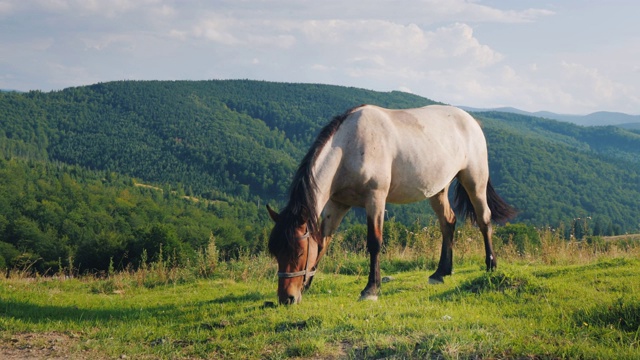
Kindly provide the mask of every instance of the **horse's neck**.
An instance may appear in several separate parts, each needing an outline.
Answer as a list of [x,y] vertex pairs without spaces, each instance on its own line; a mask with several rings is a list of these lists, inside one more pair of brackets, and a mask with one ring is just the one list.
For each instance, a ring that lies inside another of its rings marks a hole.
[[331,143],[327,143],[316,159],[312,170],[315,178],[316,186],[316,213],[321,214],[331,195],[331,186],[341,161],[341,152],[331,150]]

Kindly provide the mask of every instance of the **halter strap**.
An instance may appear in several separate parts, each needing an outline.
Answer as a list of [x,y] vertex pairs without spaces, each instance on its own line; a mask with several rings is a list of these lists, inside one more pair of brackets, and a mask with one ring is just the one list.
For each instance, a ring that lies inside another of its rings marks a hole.
[[[307,257],[305,267],[305,269],[300,271],[294,272],[278,272],[277,275],[280,278],[293,278],[302,276],[304,277],[303,282],[306,287],[307,278],[310,278],[315,275],[316,269],[309,270],[309,251],[310,245],[308,240],[307,241]],[[306,233],[297,240],[309,239],[311,236],[307,228]]]
[[279,278],[292,278],[306,275],[310,276],[314,276],[316,272],[316,270],[311,271],[307,271],[306,269],[301,271],[295,272],[278,272],[277,274]]

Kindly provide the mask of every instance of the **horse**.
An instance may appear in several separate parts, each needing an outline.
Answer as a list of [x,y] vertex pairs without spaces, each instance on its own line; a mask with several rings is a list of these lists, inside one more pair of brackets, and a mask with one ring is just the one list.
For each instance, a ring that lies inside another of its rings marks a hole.
[[[334,117],[319,133],[294,174],[286,206],[278,213],[267,204],[268,213],[275,224],[269,236],[268,249],[278,262],[278,299],[280,304],[295,304],[301,301],[303,291],[310,287],[319,262],[326,252],[331,239],[347,211],[352,207],[364,208],[366,212],[367,234],[366,244],[370,259],[368,282],[360,295],[360,300],[378,300],[381,283],[379,256],[381,250],[385,207],[386,203],[405,204],[428,199],[437,216],[442,235],[442,245],[439,263],[436,270],[429,278],[429,283],[444,283],[443,277],[452,274],[452,249],[457,214],[462,218],[469,218],[480,230],[484,239],[486,270],[496,269],[497,263],[492,244],[492,220],[501,223],[515,216],[515,210],[496,193],[489,178],[488,157],[486,141],[479,123],[468,113],[454,106],[434,105],[411,109],[388,109],[372,105],[360,105]],[[448,191],[455,178],[453,209],[449,202]]]

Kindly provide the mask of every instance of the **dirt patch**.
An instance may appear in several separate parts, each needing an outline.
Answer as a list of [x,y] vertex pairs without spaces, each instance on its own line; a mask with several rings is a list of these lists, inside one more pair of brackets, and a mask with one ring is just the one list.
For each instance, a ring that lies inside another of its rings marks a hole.
[[98,359],[102,357],[93,353],[79,351],[78,346],[80,339],[78,335],[55,332],[49,332],[47,333],[25,333],[13,334],[0,338],[0,358],[4,360],[48,359],[51,360],[74,359]]

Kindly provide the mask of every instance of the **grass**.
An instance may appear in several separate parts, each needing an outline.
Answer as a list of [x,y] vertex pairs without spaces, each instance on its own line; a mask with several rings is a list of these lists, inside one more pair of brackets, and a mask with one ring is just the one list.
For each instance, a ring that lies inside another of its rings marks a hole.
[[430,247],[422,243],[420,253],[414,249],[387,249],[382,261],[383,275],[392,279],[382,285],[382,295],[377,302],[357,302],[358,295],[366,283],[368,261],[365,254],[339,252],[339,246],[329,255],[301,304],[289,307],[274,306],[276,281],[274,261],[265,256],[247,257],[234,262],[221,264],[212,276],[206,279],[191,276],[186,270],[154,266],[135,272],[114,274],[107,278],[82,277],[76,278],[13,277],[0,281],[0,356],[12,359],[40,358],[124,358],[147,359],[237,358],[254,359],[309,358],[422,358],[443,359],[472,358],[542,358],[629,359],[640,358],[640,252],[637,246],[620,248],[611,243],[606,247],[560,241],[547,233],[535,254],[518,254],[507,245],[496,244],[501,262],[497,271],[490,273],[483,271],[481,240],[466,241],[463,228],[456,250],[456,271],[443,285],[428,285],[427,278],[434,266],[433,255],[421,251]]

